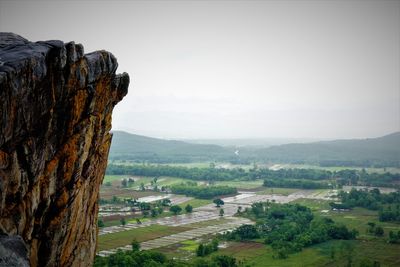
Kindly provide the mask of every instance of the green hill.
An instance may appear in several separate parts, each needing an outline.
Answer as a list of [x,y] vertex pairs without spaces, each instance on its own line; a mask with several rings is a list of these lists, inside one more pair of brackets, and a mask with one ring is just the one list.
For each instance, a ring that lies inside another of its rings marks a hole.
[[[252,147],[242,147],[237,149],[234,147],[223,147],[216,145],[200,144],[196,144],[180,141],[159,139],[142,136],[120,131],[114,131],[113,139],[110,151],[110,159],[115,160],[131,160],[139,162],[147,161],[157,163],[169,163],[222,161],[236,163],[266,162],[273,163],[297,163],[312,164],[324,166],[375,166],[377,167],[388,166],[400,167],[400,132],[395,133],[377,138],[324,141],[308,143],[290,144],[279,145],[261,149]],[[239,155],[234,154],[236,150],[239,150]]]
[[128,133],[121,131],[113,131],[113,138],[110,150],[110,159],[125,159],[129,160],[159,162],[193,162],[197,161],[228,160],[235,157],[234,148],[226,148],[215,145],[197,144],[186,143],[182,141],[158,139]]
[[271,147],[257,151],[257,158],[264,160],[276,162],[307,163],[317,164],[323,166],[400,166],[400,131],[392,134],[377,138],[343,140],[325,141],[301,144],[289,144]]

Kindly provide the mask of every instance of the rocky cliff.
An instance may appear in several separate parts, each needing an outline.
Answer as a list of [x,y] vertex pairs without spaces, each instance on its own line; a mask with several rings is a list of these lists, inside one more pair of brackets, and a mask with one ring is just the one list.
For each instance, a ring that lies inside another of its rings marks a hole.
[[111,139],[111,115],[114,107],[127,93],[129,77],[126,73],[119,75],[115,74],[118,65],[116,59],[111,53],[104,51],[84,54],[82,45],[57,41],[31,42],[13,33],[0,33],[0,233],[23,238],[31,266],[90,266],[94,260],[97,234],[97,221],[99,189],[105,171]]

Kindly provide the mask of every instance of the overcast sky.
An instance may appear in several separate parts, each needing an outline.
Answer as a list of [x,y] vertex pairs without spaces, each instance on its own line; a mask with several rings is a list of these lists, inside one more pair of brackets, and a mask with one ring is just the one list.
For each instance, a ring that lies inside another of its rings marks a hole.
[[45,1],[0,1],[0,31],[13,31],[32,41],[55,39],[83,43],[86,52],[102,49],[112,52],[119,60],[119,72],[127,71],[132,78],[128,95],[113,111],[113,130],[126,130],[133,133],[166,138],[247,138],[258,137],[347,138],[374,137],[400,130],[400,1],[147,1]]

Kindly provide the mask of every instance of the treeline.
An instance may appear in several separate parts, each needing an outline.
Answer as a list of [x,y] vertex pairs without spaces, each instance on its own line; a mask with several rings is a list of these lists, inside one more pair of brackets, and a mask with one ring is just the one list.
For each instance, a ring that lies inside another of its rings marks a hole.
[[268,202],[264,203],[254,203],[251,208],[244,212],[244,216],[257,220],[257,225],[244,225],[231,232],[226,234],[227,239],[242,240],[260,238],[264,238],[266,244],[271,245],[277,258],[286,258],[291,253],[300,251],[305,247],[324,242],[333,239],[354,239],[358,233],[356,230],[350,230],[344,225],[338,224],[328,218],[315,218],[309,208],[298,204],[280,204]]
[[349,208],[357,207],[361,207],[366,208],[372,210],[379,210],[379,221],[396,221],[400,222],[400,191],[393,192],[386,194],[382,194],[379,189],[376,188],[369,191],[367,190],[358,190],[353,188],[348,192],[341,191],[338,195],[343,205]]
[[383,173],[368,173],[365,169],[359,170],[361,171],[355,170],[346,169],[339,171],[335,172],[334,174],[339,185],[360,185],[365,186],[386,187],[390,187],[394,185],[398,185],[400,181],[400,174],[396,173],[395,174],[387,172]]
[[181,184],[177,185],[172,185],[170,188],[171,192],[175,194],[185,194],[183,195],[199,198],[205,199],[209,199],[218,196],[235,194],[237,193],[237,189],[233,187],[225,186],[201,186],[189,184]]
[[307,180],[303,180],[283,179],[267,179],[263,181],[263,186],[268,187],[272,187],[291,188],[312,189],[322,189],[333,188],[332,184],[328,184],[327,182],[319,182]]
[[277,179],[304,180],[309,180],[318,181],[322,180],[335,181],[339,186],[346,185],[381,186],[392,186],[400,183],[400,174],[384,173],[380,174],[376,173],[368,173],[364,170],[343,170],[332,172],[333,171],[314,169],[286,169],[274,170],[257,168],[253,168],[249,170],[245,170],[241,168],[228,169],[211,167],[209,168],[190,168],[177,166],[159,165],[141,165],[137,164],[131,165],[123,165],[109,164],[106,171],[107,175],[132,175],[156,177],[165,176],[177,177],[195,180],[220,181],[235,180]]
[[226,255],[217,255],[208,259],[204,258],[199,258],[187,261],[181,261],[173,259],[168,259],[164,253],[150,250],[148,251],[137,251],[139,250],[126,251],[118,250],[115,254],[105,257],[96,256],[93,267],[131,267],[206,267],[235,267],[244,266],[234,258]]
[[208,255],[218,250],[219,241],[217,239],[213,239],[211,242],[207,243],[200,243],[196,250],[196,255],[200,257],[203,257]]

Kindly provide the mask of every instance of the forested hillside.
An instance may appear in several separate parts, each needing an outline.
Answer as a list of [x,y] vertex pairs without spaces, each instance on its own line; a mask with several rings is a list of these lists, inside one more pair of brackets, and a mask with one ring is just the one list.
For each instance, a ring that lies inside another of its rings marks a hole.
[[400,132],[395,133],[378,138],[341,140],[294,144],[288,144],[259,149],[252,147],[224,147],[216,145],[197,144],[193,144],[180,141],[159,139],[136,135],[120,131],[114,131],[114,135],[110,153],[110,160],[127,160],[139,162],[146,161],[156,163],[191,162],[214,161],[246,164],[254,162],[273,163],[291,163],[310,164],[324,166],[354,166],[371,167],[400,166]]

